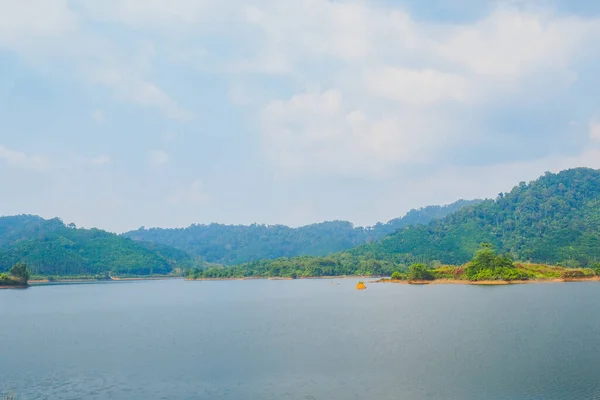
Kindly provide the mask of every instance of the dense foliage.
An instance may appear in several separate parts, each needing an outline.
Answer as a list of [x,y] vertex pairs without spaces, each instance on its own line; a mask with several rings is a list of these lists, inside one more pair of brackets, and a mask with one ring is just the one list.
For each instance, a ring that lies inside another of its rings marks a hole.
[[409,264],[426,264],[436,269],[443,264],[462,265],[470,261],[482,242],[490,243],[498,252],[507,256],[499,261],[498,268],[483,268],[476,279],[518,279],[522,277],[516,270],[506,269],[510,259],[533,263],[559,264],[570,267],[594,267],[600,258],[600,171],[583,168],[577,168],[556,174],[548,173],[529,184],[521,183],[510,192],[500,194],[497,199],[484,201],[472,206],[464,208],[440,220],[435,220],[426,225],[412,225],[400,230],[378,242],[361,245],[347,251],[322,257],[299,257],[257,261],[231,267],[192,271],[192,275],[203,277],[282,276],[367,275],[390,275],[395,271],[407,271]]
[[17,263],[9,270],[9,274],[15,279],[19,282],[26,285],[29,279],[30,275],[27,265],[23,263]]
[[446,206],[432,206],[410,211],[403,217],[392,220],[385,224],[380,223],[374,226],[365,228],[353,226],[349,221],[332,221],[295,228],[279,225],[262,225],[254,224],[249,226],[213,224],[207,225],[193,225],[184,229],[162,229],[158,228],[148,229],[143,228],[124,234],[128,238],[163,244],[184,250],[190,254],[201,257],[207,262],[225,265],[230,265],[265,259],[299,256],[322,256],[349,249],[355,246],[379,239],[411,224],[425,224],[435,219],[442,218],[466,206],[477,204],[478,200],[469,201],[461,200]]
[[188,278],[231,278],[254,277],[285,277],[289,278],[354,275],[369,276],[390,276],[398,267],[391,262],[370,259],[364,260],[357,260],[342,253],[334,256],[324,257],[312,257],[306,256],[291,258],[282,258],[274,260],[263,260],[227,267],[216,267],[204,269],[193,269],[189,271]]
[[465,269],[465,277],[469,280],[474,281],[497,280],[511,281],[514,280],[527,280],[528,276],[516,269],[511,257],[498,255],[494,252],[491,245],[487,244],[482,244],[480,249],[472,260]]
[[8,273],[0,273],[0,286],[27,286],[30,275],[28,268],[24,263],[17,263],[10,269]]
[[459,265],[468,262],[481,242],[491,243],[493,247],[517,260],[565,265],[571,267],[587,267],[600,260],[600,170],[578,168],[555,174],[548,173],[529,184],[521,183],[508,193],[499,195],[496,200],[487,200],[475,206],[465,208],[441,220],[434,221],[426,226],[411,226],[386,238],[380,242],[357,247],[347,252],[352,256],[387,260],[402,264],[408,263],[417,256],[428,262],[436,260],[442,263]]
[[138,242],[97,229],[77,229],[73,225],[67,226],[58,219],[46,220],[40,217],[25,215],[21,216],[0,218],[0,272],[5,271],[12,265],[22,262],[27,264],[32,274],[46,276],[52,275],[65,276],[81,275],[90,276],[114,274],[119,275],[136,275],[169,274],[176,268],[194,267],[193,260],[185,252],[160,245]]
[[434,275],[429,269],[427,265],[423,264],[415,264],[410,266],[409,270],[408,279],[414,281],[430,281],[435,279]]

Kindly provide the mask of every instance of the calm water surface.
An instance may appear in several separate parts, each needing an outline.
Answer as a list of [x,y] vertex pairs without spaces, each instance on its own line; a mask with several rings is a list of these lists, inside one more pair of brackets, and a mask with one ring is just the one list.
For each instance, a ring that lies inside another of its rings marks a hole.
[[179,280],[34,287],[26,290],[0,290],[0,391],[16,392],[20,399],[233,399],[238,400],[321,399],[326,400],[517,399],[600,399],[600,285],[596,283],[547,284],[486,287],[451,285],[421,286],[371,284],[366,291],[355,291],[355,280],[328,280],[189,282]]

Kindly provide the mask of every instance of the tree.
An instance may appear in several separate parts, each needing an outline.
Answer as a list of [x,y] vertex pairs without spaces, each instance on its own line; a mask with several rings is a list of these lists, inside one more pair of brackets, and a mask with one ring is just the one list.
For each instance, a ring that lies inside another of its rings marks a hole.
[[430,280],[434,280],[433,274],[428,270],[426,264],[415,264],[409,267],[409,280],[424,280],[428,281]]
[[401,275],[398,271],[394,271],[391,276],[391,279],[394,280],[399,280],[401,279]]
[[469,280],[473,281],[492,280],[504,280],[508,281],[517,280],[524,280],[528,279],[527,274],[515,268],[514,264],[511,258],[507,256],[496,255],[490,244],[482,243],[479,250],[476,253],[473,259],[465,269],[465,274]]
[[24,263],[17,263],[11,268],[9,272],[11,276],[15,278],[21,283],[26,284],[29,279],[30,275],[29,271],[27,267]]

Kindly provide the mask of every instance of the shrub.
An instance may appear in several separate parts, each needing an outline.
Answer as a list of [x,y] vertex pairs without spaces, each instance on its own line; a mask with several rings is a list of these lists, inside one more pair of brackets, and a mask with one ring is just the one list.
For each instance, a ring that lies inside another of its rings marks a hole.
[[480,250],[478,250],[473,259],[465,269],[465,274],[468,279],[472,281],[493,280],[504,280],[508,281],[519,280],[525,280],[529,278],[528,274],[516,268],[511,258],[507,256],[500,256],[495,253],[489,244],[482,244]]
[[584,278],[586,277],[585,273],[581,270],[567,270],[562,273],[561,278],[566,279],[573,279]]
[[429,281],[435,279],[434,275],[428,270],[426,264],[413,264],[409,269],[409,280],[418,280]]
[[435,269],[430,272],[434,275],[435,279],[457,279],[457,276],[458,268],[454,267],[447,266],[443,266]]
[[29,279],[30,275],[30,273],[27,267],[24,263],[17,263],[11,268],[9,272],[11,276],[18,280],[21,283],[26,284]]

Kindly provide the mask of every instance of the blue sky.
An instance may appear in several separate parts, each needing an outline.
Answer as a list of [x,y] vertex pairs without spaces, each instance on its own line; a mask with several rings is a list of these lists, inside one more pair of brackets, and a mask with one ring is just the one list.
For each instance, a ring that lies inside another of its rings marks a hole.
[[600,46],[600,4],[594,1],[551,1],[411,0],[353,1],[299,0],[293,1],[141,0],[0,0],[0,215],[30,213],[119,232],[144,226],[176,227],[197,223],[281,223],[295,226],[340,218],[365,226],[400,216],[411,208],[451,202],[460,198],[490,197],[546,172],[579,166],[600,167]]

